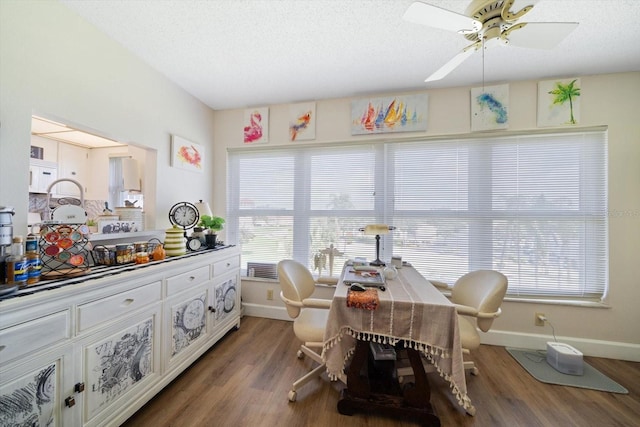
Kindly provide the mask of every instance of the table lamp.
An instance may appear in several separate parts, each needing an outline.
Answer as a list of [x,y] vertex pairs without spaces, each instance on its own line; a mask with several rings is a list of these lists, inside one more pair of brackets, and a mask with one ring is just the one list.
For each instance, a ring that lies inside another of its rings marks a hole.
[[389,233],[389,231],[394,230],[396,227],[383,224],[371,224],[359,229],[366,235],[375,235],[376,241],[376,259],[370,263],[370,265],[379,266],[383,266],[386,264],[380,260],[380,235]]
[[207,202],[203,202],[203,200],[199,200],[199,202],[194,204],[196,205],[195,206],[198,211],[200,218],[204,215],[213,216],[212,211],[208,203]]

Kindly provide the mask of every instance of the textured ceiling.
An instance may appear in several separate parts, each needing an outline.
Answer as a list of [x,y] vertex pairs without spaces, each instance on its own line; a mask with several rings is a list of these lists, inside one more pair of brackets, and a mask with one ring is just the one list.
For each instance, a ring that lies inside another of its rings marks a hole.
[[[442,80],[425,84],[423,80],[469,44],[461,35],[404,21],[401,17],[413,0],[59,0],[64,4],[190,93],[214,109],[227,109],[414,90],[462,86],[482,85],[482,55],[479,51]],[[552,51],[497,46],[486,50],[484,57],[485,84],[640,70],[640,0],[516,0],[514,10],[535,2],[535,7],[520,21],[525,22],[578,22],[580,26]],[[424,2],[464,14],[470,0],[426,0]]]

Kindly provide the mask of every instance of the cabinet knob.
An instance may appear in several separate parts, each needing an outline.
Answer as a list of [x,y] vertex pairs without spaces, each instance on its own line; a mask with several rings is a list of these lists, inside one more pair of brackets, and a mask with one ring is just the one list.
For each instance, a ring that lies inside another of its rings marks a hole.
[[208,309],[210,312],[215,313],[215,308],[213,306],[209,306]]
[[76,393],[80,393],[84,391],[85,389],[85,384],[83,383],[78,383],[74,385],[74,390]]
[[72,396],[70,396],[65,399],[65,405],[70,408],[74,406],[75,404],[75,398]]

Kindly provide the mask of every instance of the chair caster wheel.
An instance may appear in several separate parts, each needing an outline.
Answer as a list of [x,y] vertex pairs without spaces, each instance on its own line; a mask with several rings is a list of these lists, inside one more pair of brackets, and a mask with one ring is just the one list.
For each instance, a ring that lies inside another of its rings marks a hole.
[[297,392],[293,390],[291,390],[288,395],[288,398],[290,402],[295,402],[297,397]]
[[298,350],[297,354],[297,358],[299,359],[303,359],[304,357],[304,353],[300,350]]
[[471,374],[475,376],[479,375],[479,369],[477,367],[473,367],[470,371]]

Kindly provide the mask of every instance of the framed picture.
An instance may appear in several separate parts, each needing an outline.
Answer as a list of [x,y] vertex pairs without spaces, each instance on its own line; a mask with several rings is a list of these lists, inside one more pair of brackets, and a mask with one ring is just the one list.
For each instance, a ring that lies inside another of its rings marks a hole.
[[289,114],[289,129],[290,141],[311,140],[315,139],[315,127],[316,122],[315,111],[316,109],[315,102],[310,102],[308,103],[300,103],[290,105]]
[[30,157],[34,159],[38,159],[42,160],[43,158],[43,147],[40,147],[31,145],[30,148]]
[[243,140],[245,144],[264,143],[268,143],[269,129],[269,110],[268,107],[247,109],[244,112],[244,119],[243,124],[244,138]]
[[114,234],[121,233],[136,232],[143,231],[143,226],[142,222],[138,221],[105,220],[98,220],[98,233],[107,234]]
[[427,131],[428,97],[427,93],[418,95],[398,96],[371,98],[364,98],[352,101],[351,106],[351,135],[376,134],[382,133]]
[[171,146],[171,166],[178,168],[196,172],[203,172],[204,156],[205,155],[203,146],[187,140],[177,135],[172,135]]
[[471,89],[471,131],[479,131],[501,129],[508,128],[509,87],[507,84],[506,84],[502,85],[480,87]]
[[579,124],[580,120],[580,105],[581,83],[579,78],[542,81],[538,82],[538,102],[537,123],[538,127],[542,127]]

